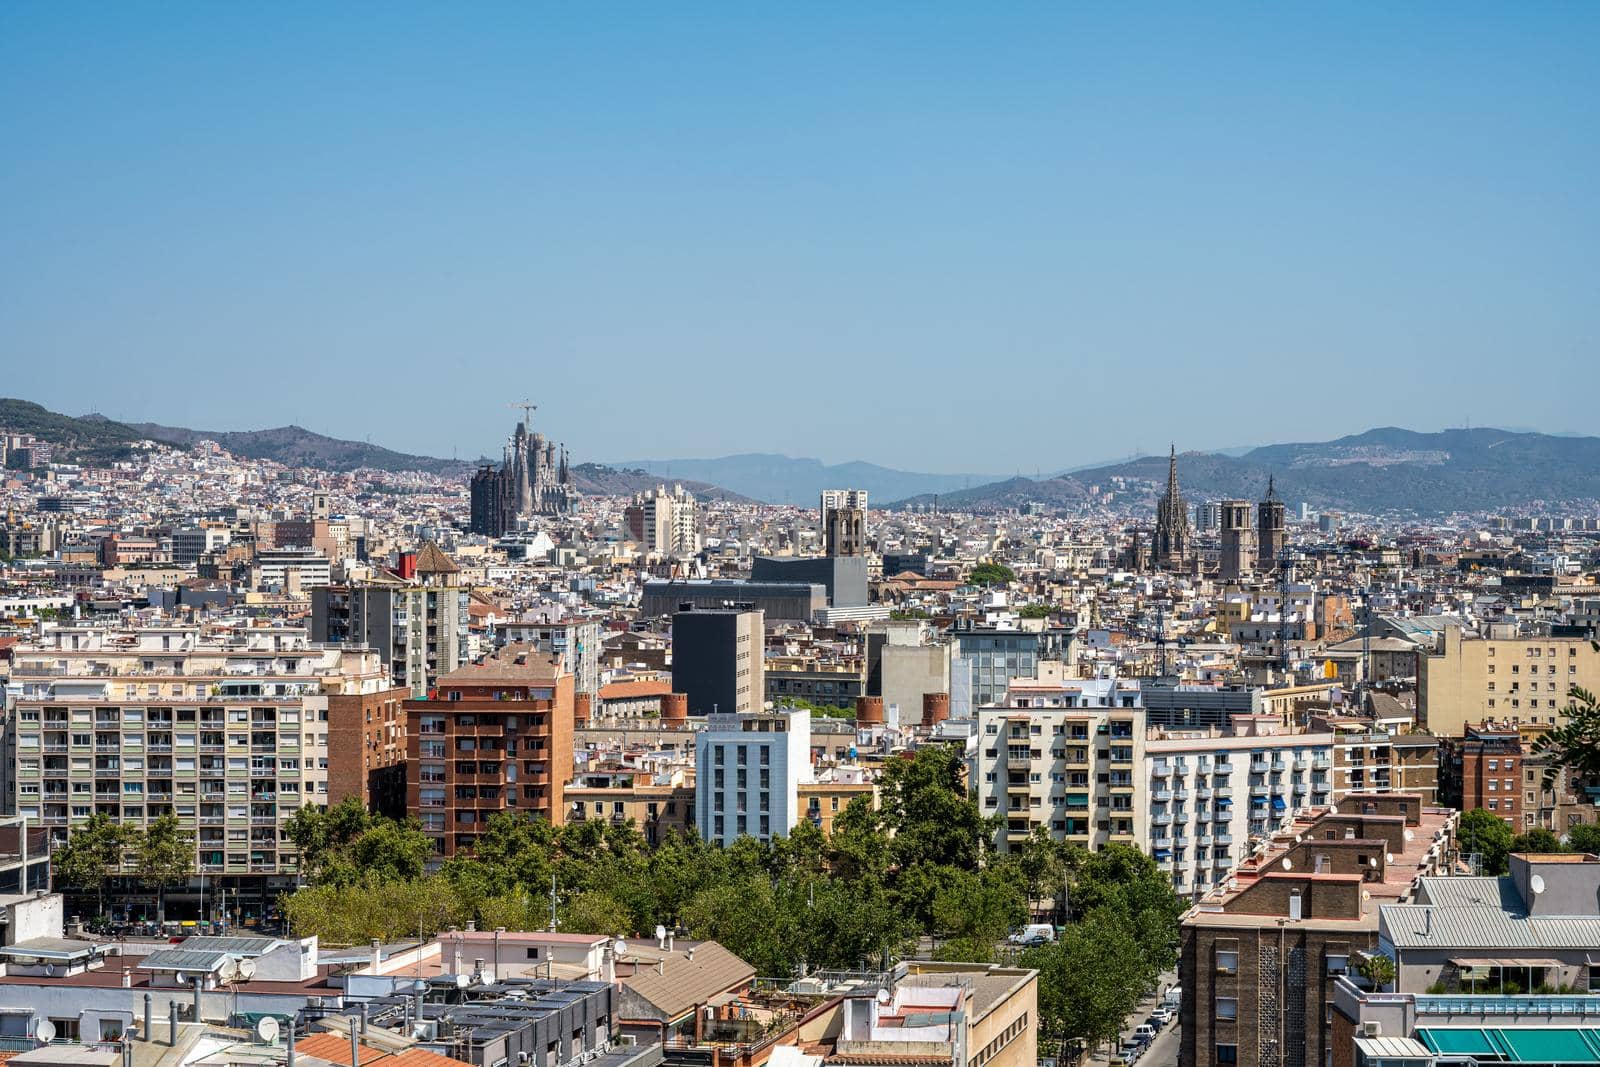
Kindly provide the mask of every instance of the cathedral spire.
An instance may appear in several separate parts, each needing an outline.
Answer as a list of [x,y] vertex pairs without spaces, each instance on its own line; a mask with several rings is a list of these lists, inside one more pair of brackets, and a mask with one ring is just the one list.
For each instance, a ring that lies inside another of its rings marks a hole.
[[1274,481],[1274,475],[1269,472],[1269,484],[1265,499],[1270,501],[1276,499]]
[[1177,475],[1175,443],[1172,443],[1169,458],[1168,493],[1173,496],[1177,496]]

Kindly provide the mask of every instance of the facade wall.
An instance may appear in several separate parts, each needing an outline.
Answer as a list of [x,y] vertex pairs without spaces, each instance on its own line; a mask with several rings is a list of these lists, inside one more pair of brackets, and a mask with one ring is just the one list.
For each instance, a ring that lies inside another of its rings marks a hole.
[[1531,637],[1506,640],[1465,639],[1458,627],[1447,626],[1440,640],[1440,652],[1419,656],[1418,718],[1436,736],[1464,737],[1466,725],[1487,722],[1554,725],[1563,722],[1568,690],[1574,685],[1600,692],[1600,655],[1586,638]]

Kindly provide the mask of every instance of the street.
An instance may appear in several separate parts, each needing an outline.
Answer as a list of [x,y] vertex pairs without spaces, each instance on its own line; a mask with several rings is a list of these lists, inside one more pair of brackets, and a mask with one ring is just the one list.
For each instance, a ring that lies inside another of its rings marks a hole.
[[[1177,1067],[1180,1043],[1178,1019],[1174,1017],[1159,1033],[1136,1062],[1136,1067]],[[1177,982],[1176,973],[1169,972],[1162,975],[1157,985],[1155,994],[1144,998],[1135,1012],[1125,1021],[1121,1036],[1122,1040],[1129,1038],[1135,1028],[1147,1020],[1151,1011],[1160,1004],[1163,993]],[[1103,1048],[1089,1058],[1091,1065],[1106,1065],[1117,1052],[1109,1052]]]

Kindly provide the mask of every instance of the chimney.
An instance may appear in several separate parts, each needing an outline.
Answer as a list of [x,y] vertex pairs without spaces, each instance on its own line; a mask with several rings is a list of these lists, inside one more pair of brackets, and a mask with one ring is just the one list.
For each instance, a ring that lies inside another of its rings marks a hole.
[[125,966],[121,972],[121,988],[131,988],[132,984],[131,969]]
[[370,944],[371,951],[370,958],[371,971],[377,975],[381,965],[380,939],[373,938]]

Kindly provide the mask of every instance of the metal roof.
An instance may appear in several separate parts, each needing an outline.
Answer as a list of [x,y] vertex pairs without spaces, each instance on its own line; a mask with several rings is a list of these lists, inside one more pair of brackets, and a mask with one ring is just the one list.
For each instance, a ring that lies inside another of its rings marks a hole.
[[260,956],[283,944],[282,940],[261,936],[231,936],[197,935],[186,938],[178,947],[185,950],[221,952],[236,956]]
[[1600,944],[1600,915],[1548,916],[1530,917],[1510,877],[1434,877],[1421,878],[1415,904],[1384,904],[1380,909],[1380,931],[1397,948],[1420,948],[1493,950],[1514,948],[1591,949]]
[[198,951],[181,948],[159,950],[145,957],[139,965],[140,969],[157,970],[166,970],[209,973],[218,970],[223,963],[230,958],[230,954],[222,951]]
[[97,943],[63,938],[41,937],[17,942],[0,948],[0,955],[69,960],[92,956],[103,949]]

